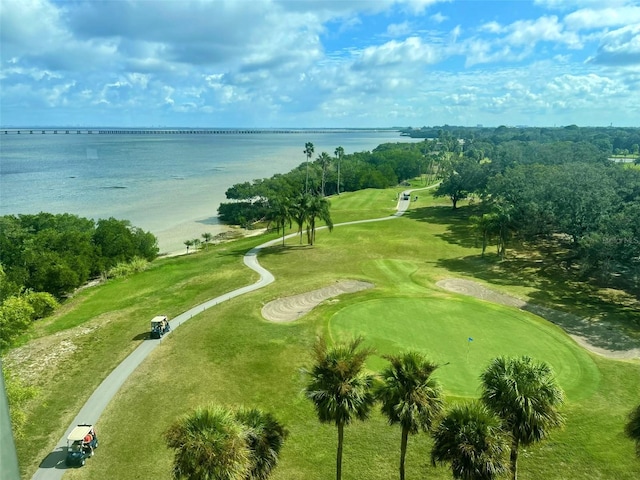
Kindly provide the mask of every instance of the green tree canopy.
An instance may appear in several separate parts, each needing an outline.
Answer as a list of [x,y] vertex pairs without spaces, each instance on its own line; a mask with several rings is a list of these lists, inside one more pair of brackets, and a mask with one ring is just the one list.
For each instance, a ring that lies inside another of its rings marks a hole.
[[542,440],[548,436],[551,429],[563,425],[564,419],[558,410],[564,400],[563,391],[558,385],[550,366],[544,362],[536,362],[527,356],[517,358],[499,357],[493,360],[481,376],[482,392],[481,398],[484,404],[502,420],[504,429],[511,435],[511,470],[513,479],[517,480],[517,470],[518,450],[520,445],[528,445]]
[[442,421],[436,428],[433,434],[434,441],[431,458],[433,464],[450,464],[453,478],[468,480],[491,480],[506,474],[509,470],[509,464],[506,458],[508,447],[507,435],[502,430],[500,420],[482,404],[478,402],[474,402],[454,406],[447,412]]

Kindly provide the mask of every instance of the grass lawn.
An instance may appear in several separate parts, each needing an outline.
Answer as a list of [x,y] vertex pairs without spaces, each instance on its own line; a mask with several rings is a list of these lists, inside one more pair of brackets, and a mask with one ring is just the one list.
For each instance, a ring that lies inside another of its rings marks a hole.
[[[634,445],[621,434],[625,415],[639,401],[640,363],[607,360],[588,353],[552,324],[524,312],[444,292],[434,284],[445,277],[464,277],[495,285],[495,289],[556,307],[563,298],[573,298],[564,309],[606,309],[608,318],[624,324],[627,313],[605,294],[594,295],[592,290],[558,280],[553,282],[523,264],[481,259],[465,224],[469,206],[453,212],[445,201],[421,193],[406,217],[385,222],[353,225],[318,232],[315,247],[300,246],[296,238],[269,248],[261,256],[261,263],[275,274],[277,281],[263,289],[210,308],[173,332],[131,376],[99,421],[100,448],[85,467],[67,472],[65,479],[105,479],[170,478],[172,456],[161,435],[176,418],[197,406],[209,403],[256,406],[273,412],[291,431],[272,479],[326,479],[335,476],[336,428],[318,423],[311,403],[303,397],[303,366],[309,366],[311,345],[319,333],[336,337],[361,332],[380,354],[398,352],[408,347],[421,349],[444,365],[437,372],[452,403],[477,394],[477,375],[493,355],[526,353],[551,362],[567,394],[567,426],[543,443],[520,452],[520,479],[639,479],[640,462],[634,458]],[[255,276],[241,265],[241,254],[265,238],[240,240],[190,257],[162,260],[148,272],[86,291],[38,329],[39,341],[91,326],[99,340],[86,342],[96,353],[80,367],[41,386],[48,405],[33,409],[28,422],[46,438],[20,440],[22,468],[30,475],[82,403],[67,392],[75,385],[84,384],[88,394],[122,357],[136,346],[152,315],[163,312],[172,316],[203,300],[251,282]],[[346,479],[385,479],[396,478],[400,433],[375,412],[370,421],[346,428],[343,474]],[[308,291],[345,278],[372,281],[376,288],[328,300],[297,322],[273,325],[260,317],[262,304],[279,297]],[[344,194],[331,199],[334,222],[391,215],[398,189]],[[407,478],[452,478],[447,468],[429,466],[430,440],[425,434],[409,438]],[[385,361],[372,357],[369,367],[378,370]],[[61,372],[71,359],[58,364]]]
[[[536,317],[517,310],[490,304],[475,299],[441,295],[431,296],[426,291],[424,296],[385,298],[359,302],[342,309],[329,319],[331,336],[342,339],[363,335],[380,355],[393,354],[406,349],[421,350],[443,367],[437,372],[447,393],[455,396],[474,397],[478,395],[479,375],[492,359],[500,355],[516,356],[526,355],[547,361],[554,369],[561,385],[570,400],[588,397],[599,387],[600,375],[595,364],[587,352],[576,349],[572,341],[559,329]],[[369,364],[372,369],[381,370],[387,363],[379,357]]]

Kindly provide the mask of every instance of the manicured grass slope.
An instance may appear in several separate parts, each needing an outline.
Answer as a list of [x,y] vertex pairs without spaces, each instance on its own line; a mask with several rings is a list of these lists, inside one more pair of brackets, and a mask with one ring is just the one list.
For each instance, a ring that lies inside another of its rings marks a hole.
[[[211,249],[207,254],[160,260],[149,270],[129,278],[110,281],[103,285],[84,290],[65,304],[55,316],[36,325],[33,343],[42,346],[46,358],[37,359],[36,368],[42,368],[42,373],[34,379],[40,393],[29,408],[24,437],[16,441],[22,471],[29,477],[40,462],[50,451],[89,396],[110,371],[115,367],[146,338],[149,330],[149,320],[159,312],[173,316],[205,300],[249,283],[257,278],[255,273],[245,268],[235,248],[245,250],[251,247],[244,241]],[[52,363],[50,358],[59,358]]]
[[[272,246],[260,259],[276,276],[276,282],[264,289],[209,309],[172,333],[128,381],[100,420],[101,447],[84,468],[67,472],[67,478],[113,479],[169,478],[172,456],[161,436],[171,422],[194,407],[211,402],[227,405],[257,406],[275,413],[291,431],[273,479],[325,479],[334,477],[336,428],[318,423],[312,405],[303,396],[304,377],[300,369],[310,363],[309,349],[318,333],[340,336],[353,332],[363,333],[382,353],[392,353],[408,346],[420,348],[442,363],[452,362],[437,372],[452,402],[475,393],[477,374],[494,353],[529,353],[552,363],[568,393],[567,426],[540,445],[523,451],[520,458],[520,479],[565,479],[573,478],[634,479],[640,477],[640,463],[633,456],[633,445],[621,435],[624,416],[638,400],[639,364],[609,361],[587,353],[553,326],[529,314],[444,292],[434,285],[441,278],[461,275],[446,268],[445,261],[463,262],[464,257],[480,253],[466,238],[456,238],[455,227],[465,213],[452,213],[449,225],[444,220],[444,211],[437,211],[438,222],[423,221],[433,213],[433,200],[422,194],[409,218],[337,228],[333,233],[319,232],[316,247],[299,246],[297,239],[288,240],[286,247]],[[375,412],[369,422],[351,425],[345,430],[344,479],[387,479],[396,477],[400,432]],[[294,324],[272,324],[261,319],[260,306],[273,299],[324,286],[344,277],[372,281],[377,288],[330,300]],[[425,434],[410,438],[407,462],[407,478],[451,478],[447,468],[429,466],[430,439]],[[535,291],[535,280],[523,277],[523,287],[513,282],[500,288],[524,296]],[[333,200],[336,223],[352,215],[340,207],[343,196]],[[475,338],[466,361],[467,337]],[[384,361],[373,357],[370,368],[378,368]],[[370,200],[380,192],[362,192]],[[482,264],[470,258],[478,271]],[[244,275],[235,262],[237,275]],[[181,260],[174,260],[176,270]]]
[[[495,357],[501,355],[517,356],[524,355],[544,359],[552,365],[564,390],[570,399],[588,397],[598,388],[600,375],[592,359],[585,351],[577,350],[571,340],[562,332],[536,317],[515,310],[489,304],[478,300],[455,297],[400,297],[376,299],[353,304],[341,310],[330,319],[332,337],[342,339],[362,335],[374,346],[380,355],[390,355],[408,348],[423,351],[443,367],[437,372],[447,392],[452,395],[474,397],[478,395],[479,376],[483,368]],[[382,369],[385,361],[370,362],[374,369]]]

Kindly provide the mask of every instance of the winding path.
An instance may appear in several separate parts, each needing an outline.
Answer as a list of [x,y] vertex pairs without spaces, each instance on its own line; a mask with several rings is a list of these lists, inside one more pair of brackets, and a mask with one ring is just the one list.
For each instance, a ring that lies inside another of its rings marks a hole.
[[[108,404],[131,374],[159,344],[162,340],[146,340],[137,348],[114,369],[96,389],[81,409],[58,442],[55,448],[41,463],[32,480],[60,480],[67,468],[65,464],[66,450],[66,438],[76,425],[84,423],[95,424]],[[172,331],[196,315],[220,303],[264,287],[275,281],[275,277],[258,262],[258,255],[261,250],[281,242],[281,237],[262,244],[248,251],[243,259],[245,265],[258,273],[260,277],[257,282],[222,295],[196,306],[174,318],[170,323]],[[428,187],[403,191],[409,195],[409,200],[402,200],[403,194],[399,194],[399,200],[394,214],[386,217],[347,222],[336,224],[334,227],[394,219],[403,215],[409,207],[411,192],[433,188],[434,185]],[[284,237],[289,238],[297,236],[297,232]]]

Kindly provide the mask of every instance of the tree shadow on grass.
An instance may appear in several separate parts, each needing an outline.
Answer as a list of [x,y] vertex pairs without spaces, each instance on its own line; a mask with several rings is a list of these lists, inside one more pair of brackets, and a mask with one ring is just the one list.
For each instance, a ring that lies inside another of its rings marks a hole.
[[315,246],[306,244],[298,245],[291,245],[287,244],[283,246],[280,242],[279,244],[274,245],[261,249],[259,256],[263,258],[270,256],[284,255],[303,250],[313,249]]
[[580,281],[556,264],[515,258],[501,261],[495,255],[483,257],[476,256],[454,259],[442,259],[435,262],[438,266],[465,276],[475,277],[493,285],[527,286],[533,289],[528,295],[530,299],[521,308],[544,318],[558,325],[570,334],[582,337],[593,346],[613,351],[622,351],[640,348],[640,312],[636,301],[630,296],[626,296],[624,302],[595,285]]
[[478,240],[469,219],[469,215],[480,215],[481,211],[479,206],[473,206],[460,207],[454,210],[449,206],[428,206],[430,207],[417,208],[407,211],[403,216],[416,221],[439,225],[443,225],[447,227],[443,233],[435,234],[436,237],[440,238],[449,243],[460,245],[466,247],[478,247]]

